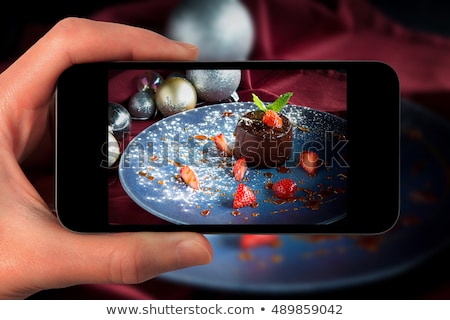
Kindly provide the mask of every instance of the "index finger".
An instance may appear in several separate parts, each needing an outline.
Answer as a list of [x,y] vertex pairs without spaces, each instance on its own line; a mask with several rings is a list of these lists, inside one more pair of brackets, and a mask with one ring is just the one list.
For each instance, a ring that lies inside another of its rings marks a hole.
[[[195,60],[198,54],[198,50],[196,46],[173,41],[159,34],[146,29],[116,23],[97,21],[81,18],[71,18],[62,19],[40,39],[8,69],[17,81],[14,81],[16,88],[40,88],[33,92],[33,101],[38,105],[48,99],[49,90],[53,89],[60,74],[67,68],[74,64],[101,61],[124,60]],[[32,75],[39,75],[38,79]]]

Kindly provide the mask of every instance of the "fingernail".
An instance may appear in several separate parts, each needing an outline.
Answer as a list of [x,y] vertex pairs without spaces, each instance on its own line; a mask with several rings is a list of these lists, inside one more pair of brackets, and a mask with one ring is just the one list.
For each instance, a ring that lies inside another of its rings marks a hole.
[[176,43],[185,48],[189,50],[198,50],[198,47],[195,45],[188,43],[180,41],[176,41]]
[[184,240],[177,245],[176,252],[179,267],[182,268],[198,265],[201,265],[210,263],[212,258],[210,251],[203,245],[196,241],[192,240]]

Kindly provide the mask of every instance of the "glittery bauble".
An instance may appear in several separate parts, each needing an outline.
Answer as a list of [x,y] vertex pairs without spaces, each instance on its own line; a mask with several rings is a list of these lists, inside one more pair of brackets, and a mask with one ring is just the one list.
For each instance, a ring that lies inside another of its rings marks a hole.
[[199,50],[199,59],[202,60],[218,61],[223,60],[246,60],[251,52],[254,41],[254,27],[251,15],[246,7],[239,0],[182,0],[180,4],[173,10],[168,22],[166,34],[169,38],[194,44],[198,46]]
[[235,92],[239,85],[241,80],[241,70],[218,70],[200,69],[198,70],[187,70],[186,75],[187,79],[193,84],[196,89],[198,97],[205,102],[218,102],[231,96],[233,92]]
[[151,71],[147,71],[140,76],[138,78],[137,83],[137,87],[138,91],[147,91],[153,94],[162,82],[163,80],[162,76],[158,73],[150,70]]
[[132,119],[141,120],[145,120],[154,117],[156,110],[156,106],[153,98],[151,94],[145,91],[139,91],[132,96],[129,101],[128,109],[130,113]]
[[109,127],[109,131],[113,134],[116,139],[120,141],[124,141],[124,139],[128,138],[131,131],[131,116],[127,109],[120,104],[114,102],[110,102],[108,107]]
[[197,102],[197,94],[194,87],[187,79],[179,77],[167,78],[157,89],[155,95],[155,100],[157,108],[162,114],[165,117],[187,110],[194,108]]

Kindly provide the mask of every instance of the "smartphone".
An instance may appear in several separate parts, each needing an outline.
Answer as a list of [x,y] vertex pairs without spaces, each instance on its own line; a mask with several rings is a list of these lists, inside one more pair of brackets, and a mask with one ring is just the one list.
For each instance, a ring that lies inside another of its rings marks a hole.
[[56,96],[56,183],[55,206],[60,223],[71,231],[85,233],[139,231],[193,231],[205,233],[270,233],[377,234],[385,232],[395,226],[399,213],[399,183],[400,93],[398,76],[389,65],[376,61],[232,61],[216,62],[182,61],[103,62],[74,65],[66,70],[58,80]]

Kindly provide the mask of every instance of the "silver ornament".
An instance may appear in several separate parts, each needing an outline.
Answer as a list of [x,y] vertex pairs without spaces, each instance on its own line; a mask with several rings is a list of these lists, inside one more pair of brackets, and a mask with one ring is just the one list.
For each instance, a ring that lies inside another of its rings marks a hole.
[[138,91],[146,91],[152,94],[154,93],[163,80],[162,76],[158,73],[154,71],[150,70],[145,72],[138,78],[136,85]]
[[254,41],[254,27],[251,15],[245,6],[239,0],[183,0],[175,9],[169,17],[166,34],[169,38],[194,44],[199,47],[199,60],[246,60],[251,52]]
[[230,97],[235,92],[239,85],[241,80],[241,70],[219,70],[200,69],[196,70],[186,70],[186,78],[193,84],[197,92],[198,98],[206,102],[218,102]]
[[118,160],[121,154],[120,147],[119,143],[114,135],[110,132],[108,132],[108,167],[110,167],[110,168],[114,166]]
[[132,119],[141,120],[146,120],[151,118],[155,116],[156,106],[153,98],[151,94],[146,91],[139,91],[132,96],[129,101],[128,107],[128,111],[129,111]]
[[131,132],[131,118],[130,114],[127,109],[118,103],[113,102],[109,102],[108,111],[108,115],[109,119],[108,126],[109,132],[111,132],[118,141],[125,141],[129,136]]
[[157,89],[155,95],[155,102],[158,109],[162,114],[165,117],[187,110],[194,108],[197,102],[197,94],[194,87],[187,79],[179,77],[167,78]]

